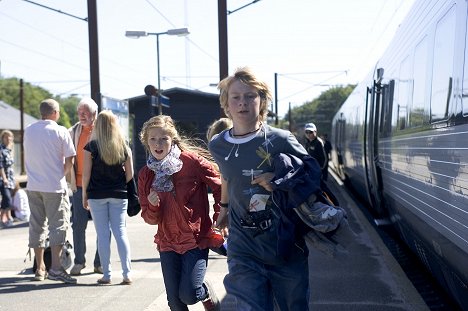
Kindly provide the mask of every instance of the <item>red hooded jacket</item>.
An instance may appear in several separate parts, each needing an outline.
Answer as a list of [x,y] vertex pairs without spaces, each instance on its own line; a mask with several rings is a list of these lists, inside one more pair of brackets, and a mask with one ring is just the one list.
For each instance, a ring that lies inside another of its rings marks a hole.
[[208,185],[211,190],[215,201],[213,218],[215,222],[220,210],[221,184],[220,175],[214,165],[202,157],[194,153],[185,151],[180,154],[180,159],[183,163],[182,169],[171,176],[174,187],[173,192],[158,192],[160,203],[156,207],[147,200],[155,175],[154,171],[150,170],[146,165],[139,171],[138,180],[138,193],[142,211],[141,215],[145,222],[152,225],[159,225],[154,241],[160,251],[174,251],[181,254],[196,247],[203,249],[210,247],[219,247],[223,241],[222,237],[213,233],[212,228],[212,221],[209,214],[210,210],[208,195]]

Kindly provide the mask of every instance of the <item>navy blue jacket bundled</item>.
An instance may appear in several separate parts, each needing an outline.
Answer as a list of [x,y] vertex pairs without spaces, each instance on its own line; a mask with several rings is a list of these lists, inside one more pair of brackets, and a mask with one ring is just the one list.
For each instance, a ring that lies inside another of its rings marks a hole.
[[273,160],[273,164],[275,176],[272,181],[273,189],[273,200],[281,215],[281,222],[278,234],[280,238],[277,246],[279,253],[286,257],[295,241],[303,237],[315,248],[333,257],[343,249],[339,240],[333,239],[345,235],[347,240],[355,237],[347,223],[345,211],[339,207],[330,206],[324,198],[320,184],[321,170],[316,160],[310,156],[306,156],[301,159],[293,155],[280,153]]
[[[286,210],[292,210],[308,200],[311,195],[319,195],[321,191],[320,183],[321,171],[317,161],[312,156],[305,156],[301,159],[291,154],[285,154],[281,153],[274,157],[273,162],[275,176],[272,181],[273,189],[273,197],[276,203],[282,208]],[[282,176],[281,178],[277,176]]]

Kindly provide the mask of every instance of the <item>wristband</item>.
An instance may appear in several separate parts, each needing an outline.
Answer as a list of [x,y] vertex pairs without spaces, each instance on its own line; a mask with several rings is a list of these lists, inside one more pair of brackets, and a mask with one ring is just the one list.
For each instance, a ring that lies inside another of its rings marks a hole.
[[222,202],[219,203],[220,207],[227,208],[228,208],[228,203],[220,203]]

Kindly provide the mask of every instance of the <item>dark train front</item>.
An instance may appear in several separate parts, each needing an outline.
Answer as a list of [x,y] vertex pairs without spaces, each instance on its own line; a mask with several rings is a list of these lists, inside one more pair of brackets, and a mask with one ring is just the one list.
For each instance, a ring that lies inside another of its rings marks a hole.
[[335,147],[332,156],[332,161],[341,178],[346,179],[367,202],[376,218],[388,220],[397,228],[401,236],[431,273],[464,310],[468,310],[468,79],[467,0],[422,0],[416,2],[391,43],[366,79],[359,84],[340,109],[333,120],[332,141]]

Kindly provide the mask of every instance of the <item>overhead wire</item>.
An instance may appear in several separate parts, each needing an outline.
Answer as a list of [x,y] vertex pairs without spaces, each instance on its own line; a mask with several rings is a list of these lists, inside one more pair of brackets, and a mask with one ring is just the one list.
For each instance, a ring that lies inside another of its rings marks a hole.
[[[382,40],[383,36],[381,35],[377,37],[377,40],[373,41],[373,45],[367,51],[366,57],[363,57],[361,62],[356,66],[357,68],[361,67],[375,50],[378,44]],[[392,22],[398,12],[401,8],[405,0],[401,0],[398,6],[393,12],[391,16],[387,21],[387,22],[384,28],[383,26],[384,31],[382,32],[386,32],[389,28],[390,23]],[[372,28],[372,33],[375,28],[375,24],[376,25],[380,18],[380,14],[382,13],[384,8],[387,2],[383,2],[379,11],[379,14],[376,15]]]
[[[185,41],[186,40],[189,42],[201,52],[207,56],[214,61],[216,62],[220,61],[215,57],[210,54],[201,47],[196,43],[188,37],[185,37]],[[176,25],[171,21],[158,9],[152,4],[150,0],[145,0],[159,15],[173,27],[176,27]]]
[[[311,89],[318,86],[330,86],[328,85],[324,85],[325,82],[335,78],[342,74],[338,74],[338,75],[330,78],[318,83],[315,83],[310,86],[292,94],[286,96],[277,100],[280,102],[310,90]],[[365,60],[369,58],[369,57],[377,47],[378,43],[382,40],[382,36],[379,36],[373,43],[371,47],[367,52],[367,54],[360,63],[360,65],[356,66],[357,68],[361,67]],[[398,12],[402,6],[405,0],[401,0],[398,6],[394,11],[390,18],[389,18],[386,23],[384,28],[386,32],[389,27],[388,27],[395,17]],[[386,2],[383,2],[380,8],[378,13],[375,17],[370,29],[374,30],[377,23],[378,22],[386,4]],[[291,74],[277,74],[286,77]],[[347,73],[351,70],[346,70],[341,72]],[[305,81],[296,80],[300,82],[308,83]],[[306,73],[296,73],[299,74],[308,74]],[[292,80],[294,78],[288,77]]]
[[[71,42],[58,37],[50,33],[44,31],[28,23],[22,21],[3,12],[0,12],[0,14],[11,20],[16,23],[20,24],[34,31],[52,39],[60,42],[71,47],[76,51],[80,51],[88,57],[89,53],[89,50],[85,49],[81,46],[75,44]],[[39,55],[46,58],[78,68],[85,71],[89,71],[89,67],[87,66],[84,67],[51,56],[47,54],[41,52],[31,47],[27,47],[2,39],[0,40],[7,44],[14,46],[27,51],[31,53]],[[107,57],[103,58],[100,59],[106,61],[125,69],[136,73],[140,72],[133,67],[125,65],[120,62],[113,59]],[[128,85],[131,82],[118,79],[113,75],[110,75],[103,73],[100,74],[114,80]],[[35,71],[42,72],[53,73],[45,71],[41,68],[34,68]],[[14,61],[10,61],[27,67],[32,68],[31,66]],[[56,83],[67,83],[67,79],[62,81],[56,81]],[[42,81],[41,84],[46,82]]]
[[325,82],[332,80],[339,76],[343,74],[345,72],[342,72],[327,78],[317,83],[312,84],[314,85],[309,86],[306,88],[294,93],[282,98],[278,99],[278,101],[283,101],[287,99],[309,90],[315,87],[320,86],[332,86],[330,85],[324,85]]

